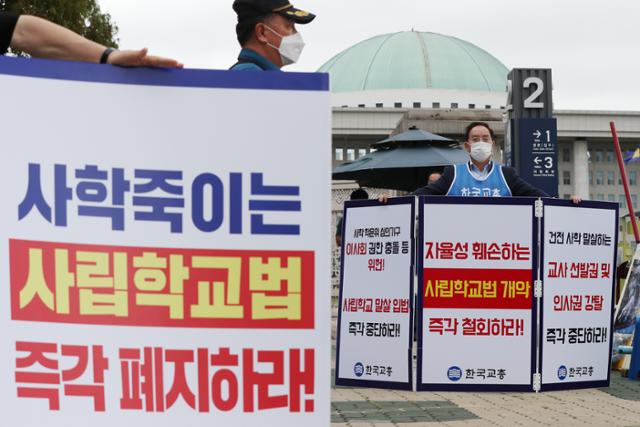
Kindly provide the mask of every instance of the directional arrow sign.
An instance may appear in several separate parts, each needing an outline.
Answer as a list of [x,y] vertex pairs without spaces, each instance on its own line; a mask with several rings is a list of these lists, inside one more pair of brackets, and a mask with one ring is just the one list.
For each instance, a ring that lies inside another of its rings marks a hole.
[[558,192],[558,181],[556,165],[557,161],[557,124],[555,119],[542,119],[524,118],[518,120],[514,127],[518,129],[518,135],[515,139],[518,143],[518,160],[517,164],[522,165],[518,173],[524,180],[541,189],[551,196],[556,196]]

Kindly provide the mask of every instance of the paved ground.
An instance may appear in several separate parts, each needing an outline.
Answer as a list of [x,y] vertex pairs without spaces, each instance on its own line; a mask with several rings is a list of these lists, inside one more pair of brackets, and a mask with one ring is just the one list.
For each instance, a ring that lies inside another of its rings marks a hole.
[[332,392],[332,425],[361,427],[368,426],[478,426],[538,426],[542,425],[561,426],[589,425],[600,426],[631,426],[640,427],[640,381],[631,381],[623,377],[617,372],[612,372],[612,384],[610,388],[538,393],[495,393],[413,392],[341,387],[333,387]]

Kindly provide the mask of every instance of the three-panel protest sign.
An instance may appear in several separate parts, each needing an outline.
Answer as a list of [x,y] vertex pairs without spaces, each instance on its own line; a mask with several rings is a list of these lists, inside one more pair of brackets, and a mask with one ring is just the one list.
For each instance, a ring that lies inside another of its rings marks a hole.
[[[382,295],[405,296],[412,302],[411,313],[402,317],[406,324],[417,318],[417,356],[415,384],[417,390],[531,391],[604,386],[609,382],[614,273],[617,238],[617,203],[583,202],[579,205],[555,199],[422,197],[418,199],[418,226],[415,240],[416,258],[399,258],[392,252],[379,251],[378,241],[385,249],[387,238],[381,235],[381,227],[393,225],[410,229],[414,222],[413,198],[390,199],[394,204],[381,205],[376,202],[349,202],[345,208],[342,273],[337,356],[336,384],[408,389],[412,383],[411,341],[406,356],[408,334],[395,341],[388,337],[370,338],[354,329],[352,323],[373,324],[389,321],[390,313],[376,311],[375,300]],[[403,372],[403,378],[375,375],[369,366],[384,365],[391,353],[394,357],[393,372]],[[406,274],[407,268],[415,268],[416,284]],[[406,217],[399,217],[403,205]],[[385,269],[377,271],[375,265],[383,265]]]

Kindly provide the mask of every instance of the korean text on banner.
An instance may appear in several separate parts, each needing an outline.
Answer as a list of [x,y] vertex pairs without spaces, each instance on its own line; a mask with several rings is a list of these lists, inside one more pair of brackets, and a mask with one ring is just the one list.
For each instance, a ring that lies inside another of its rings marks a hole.
[[0,114],[3,118],[2,139],[7,148],[3,154],[0,271],[5,287],[0,309],[0,365],[5,371],[0,384],[0,396],[7,425],[95,426],[130,425],[175,426],[233,425],[326,426],[329,422],[329,271],[329,260],[330,106],[326,74],[244,73],[197,70],[146,70],[63,62],[0,58]]
[[510,199],[435,197],[426,197],[420,201],[418,267],[419,271],[418,375],[417,390],[531,390],[534,359],[533,287],[536,274],[534,199]]
[[376,201],[350,201],[345,204],[344,226],[336,365],[336,384],[365,387],[412,389],[411,351],[412,339],[412,320],[411,300],[413,296],[414,223],[415,201],[413,197],[392,199],[388,204],[382,206]]
[[615,275],[615,260],[617,244],[618,205],[614,203],[584,201],[577,207],[566,201],[543,199],[544,209],[542,232],[542,255],[541,259],[543,283],[541,335],[541,360],[542,390],[608,386],[610,377],[613,296]]

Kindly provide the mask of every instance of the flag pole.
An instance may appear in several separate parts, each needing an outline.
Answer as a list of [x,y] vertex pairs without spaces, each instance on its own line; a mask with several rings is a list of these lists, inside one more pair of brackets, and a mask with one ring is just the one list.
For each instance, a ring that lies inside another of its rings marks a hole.
[[619,169],[620,169],[621,179],[624,187],[627,203],[636,243],[640,243],[640,234],[638,228],[635,212],[635,209],[632,203],[627,176],[625,168],[620,145],[616,130],[615,123],[611,120],[610,126],[616,151]]

